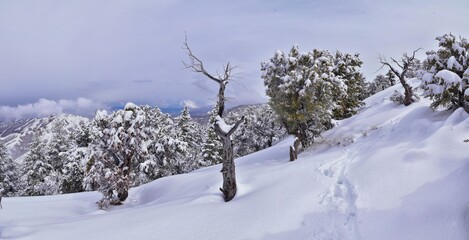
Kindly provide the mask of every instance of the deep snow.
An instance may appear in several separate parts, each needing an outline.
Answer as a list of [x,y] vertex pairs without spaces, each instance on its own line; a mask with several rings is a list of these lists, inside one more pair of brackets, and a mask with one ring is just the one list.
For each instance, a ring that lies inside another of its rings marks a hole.
[[[220,165],[209,167],[186,174],[163,178],[132,190],[124,205],[112,207],[108,212],[99,210],[95,203],[101,196],[97,192],[40,197],[4,198],[3,208],[0,212],[0,239],[218,239],[348,239],[391,240],[469,239],[469,141],[469,115],[461,109],[454,111],[431,111],[429,99],[423,99],[407,107],[397,105],[387,99],[399,86],[395,86],[366,99],[367,106],[356,116],[339,122],[337,127],[327,132],[295,162],[288,162],[288,147],[293,141],[289,138],[270,148],[236,160],[239,192],[231,202],[225,203],[219,190],[221,183]],[[419,82],[414,80],[413,85],[418,86]]]

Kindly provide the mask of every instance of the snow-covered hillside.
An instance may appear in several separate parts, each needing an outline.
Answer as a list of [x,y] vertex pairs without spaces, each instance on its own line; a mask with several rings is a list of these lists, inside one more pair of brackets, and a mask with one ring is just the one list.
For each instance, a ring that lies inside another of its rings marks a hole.
[[[162,178],[132,190],[124,205],[112,207],[109,211],[98,210],[95,203],[101,196],[97,192],[40,197],[4,198],[3,208],[0,212],[0,239],[207,239],[347,239],[392,240],[469,239],[469,115],[461,109],[454,111],[432,111],[429,107],[430,103],[426,98],[407,107],[393,103],[387,99],[399,86],[394,86],[367,99],[367,106],[357,116],[338,122],[338,126],[327,132],[295,162],[288,162],[288,147],[293,140],[289,138],[270,148],[236,160],[239,193],[231,202],[225,203],[219,190],[221,183],[220,165],[209,167],[186,174]],[[412,85],[416,86],[420,83],[415,79]]]
[[29,150],[29,145],[33,135],[36,131],[40,130],[44,132],[45,138],[48,138],[54,121],[62,121],[66,123],[65,128],[70,131],[78,129],[80,121],[89,121],[87,118],[69,114],[61,114],[44,118],[21,119],[7,122],[0,122],[0,141],[4,142],[6,146],[9,150],[13,159],[21,163],[23,155]]

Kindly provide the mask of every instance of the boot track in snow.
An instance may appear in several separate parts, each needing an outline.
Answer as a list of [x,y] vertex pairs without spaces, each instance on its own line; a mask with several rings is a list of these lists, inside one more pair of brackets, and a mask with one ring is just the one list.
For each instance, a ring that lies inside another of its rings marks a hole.
[[315,232],[314,239],[345,239],[356,240],[361,239],[359,232],[359,227],[357,221],[357,211],[356,202],[357,196],[354,185],[351,182],[347,177],[349,166],[356,160],[357,151],[352,147],[348,147],[344,152],[344,156],[334,161],[325,161],[317,168],[328,180],[330,186],[326,193],[322,196],[320,203],[325,206],[326,212],[326,216],[320,229]]

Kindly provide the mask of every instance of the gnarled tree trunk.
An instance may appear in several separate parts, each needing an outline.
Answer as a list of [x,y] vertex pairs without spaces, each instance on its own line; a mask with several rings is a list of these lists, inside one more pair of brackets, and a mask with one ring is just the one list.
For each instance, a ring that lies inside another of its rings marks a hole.
[[406,83],[405,79],[403,79],[399,78],[401,83],[404,88],[404,97],[403,104],[406,106],[411,105],[413,101],[412,96],[413,98],[413,92],[412,87],[408,84]]
[[294,142],[293,146],[290,146],[290,161],[296,161],[294,160],[298,159],[299,150],[300,142],[300,141],[297,137]]
[[237,192],[236,177],[235,171],[234,156],[233,144],[231,138],[231,136],[234,132],[244,120],[244,116],[241,120],[237,121],[235,125],[231,128],[229,132],[224,132],[216,122],[215,125],[215,131],[219,137],[223,140],[223,156],[222,168],[221,172],[223,177],[223,187],[220,189],[224,196],[224,200],[227,202],[233,199]]
[[222,168],[221,172],[223,177],[223,185],[220,189],[224,196],[224,201],[229,201],[234,198],[237,192],[236,176],[233,152],[233,145],[231,139],[227,136],[223,134],[218,135],[222,137],[223,145],[223,159]]

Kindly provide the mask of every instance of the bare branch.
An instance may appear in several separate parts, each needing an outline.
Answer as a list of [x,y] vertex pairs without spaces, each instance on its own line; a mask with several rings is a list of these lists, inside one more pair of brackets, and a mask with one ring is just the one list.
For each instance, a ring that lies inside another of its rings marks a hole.
[[[402,74],[398,72],[400,71],[398,71],[387,61],[385,57],[381,56],[379,56],[379,60],[382,65],[380,69],[381,69],[385,66],[387,66],[396,76],[400,76]],[[396,61],[392,58],[390,58],[394,61]]]
[[189,62],[187,62],[183,60],[182,62],[185,67],[185,68],[190,69],[195,72],[197,73],[201,73],[210,79],[217,82],[218,83],[222,83],[222,82],[226,85],[228,82],[233,76],[233,71],[238,67],[235,65],[233,65],[229,62],[224,65],[223,64],[222,70],[223,68],[223,72],[222,74],[216,73],[216,76],[215,76],[211,74],[206,70],[202,61],[196,56],[195,55],[190,48],[187,39],[187,34],[186,34],[184,43],[183,44],[183,48],[186,52],[189,57]]
[[245,116],[241,116],[243,117],[235,123],[235,124],[227,134],[229,136],[235,132],[233,131],[236,131],[240,124],[244,122],[245,120]]
[[202,61],[194,55],[188,44],[187,39],[187,33],[183,44],[183,48],[186,52],[189,57],[190,62],[188,63],[184,61],[182,61],[183,65],[187,68],[190,69],[195,72],[200,73],[201,73],[210,79],[217,82],[217,83],[221,83],[223,80],[219,78],[217,78],[213,76],[205,70],[204,66]]
[[412,56],[412,61],[415,57],[415,55],[419,50],[423,50],[423,48],[419,47],[418,49],[414,50]]
[[[402,69],[404,68],[398,61],[391,57],[391,60]],[[403,59],[402,61],[404,62],[406,60]]]
[[228,62],[222,67],[223,73],[217,73],[214,75],[210,74],[205,68],[203,62],[194,54],[189,46],[187,38],[187,33],[183,44],[183,48],[186,52],[189,58],[189,62],[182,61],[184,66],[189,69],[190,69],[194,72],[203,74],[203,75],[219,84],[218,99],[217,103],[218,105],[218,114],[221,118],[223,116],[225,101],[225,88],[228,83],[232,78],[234,74],[234,71],[237,67]]

